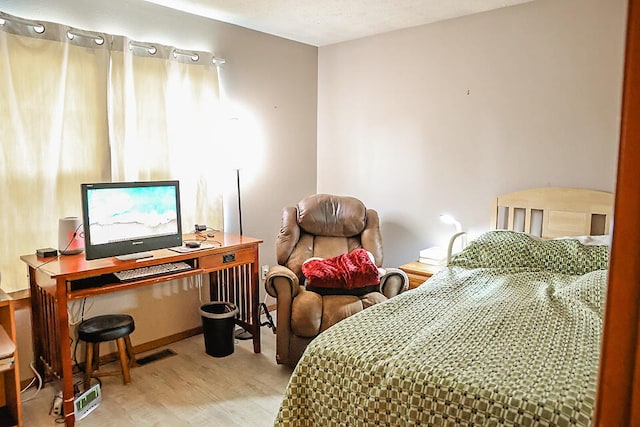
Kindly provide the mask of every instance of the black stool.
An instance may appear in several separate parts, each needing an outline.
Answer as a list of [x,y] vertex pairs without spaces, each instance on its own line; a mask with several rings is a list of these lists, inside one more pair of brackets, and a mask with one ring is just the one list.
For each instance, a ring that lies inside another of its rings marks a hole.
[[[86,342],[86,351],[84,385],[85,390],[89,389],[91,377],[95,377],[111,375],[123,375],[123,383],[127,384],[131,382],[129,367],[135,365],[135,357],[130,339],[130,335],[135,329],[134,319],[130,315],[122,314],[112,314],[110,315],[101,315],[82,321],[78,327],[78,335],[79,339]],[[121,371],[115,371],[99,372],[99,344],[102,342],[111,341],[116,340],[121,367]]]

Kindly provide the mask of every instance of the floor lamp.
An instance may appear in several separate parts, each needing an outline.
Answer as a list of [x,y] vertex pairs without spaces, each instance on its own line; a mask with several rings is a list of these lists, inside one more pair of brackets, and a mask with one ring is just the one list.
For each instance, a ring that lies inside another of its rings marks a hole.
[[[242,237],[243,234],[242,219],[241,193],[240,180],[240,169],[236,169],[237,194],[238,206],[239,229],[239,233]],[[260,326],[268,326],[272,329],[273,333],[276,333],[276,327],[272,317],[269,312],[268,308],[264,302],[263,302],[258,305],[258,312],[264,311],[268,321],[260,322]],[[252,333],[248,331],[243,328],[239,328],[234,335],[236,339],[243,340],[248,340],[253,338]]]
[[239,226],[239,234],[243,236],[242,215],[241,197],[240,178],[240,169],[236,169],[237,191],[238,210]]
[[[243,231],[242,210],[241,195],[240,168],[236,166],[236,185],[237,193],[238,211],[239,233],[242,237]],[[232,118],[230,122],[231,127],[230,130],[231,137],[242,145],[242,141],[247,137],[243,135],[242,129],[239,128],[239,118]],[[263,302],[258,305],[258,317],[260,317],[260,313],[262,310],[266,314],[267,320],[266,322],[260,322],[260,326],[269,326],[275,334],[276,330],[276,327],[265,303]],[[243,328],[238,328],[234,334],[235,338],[241,340],[248,340],[253,338],[253,334]],[[235,149],[235,155],[240,156],[240,150]],[[236,157],[236,162],[240,164],[241,160]]]
[[[242,219],[241,190],[240,181],[240,169],[238,168],[234,170],[236,170],[237,193],[238,209],[239,233],[242,237],[243,234]],[[241,340],[248,340],[253,338],[253,335],[248,331],[243,328],[238,328],[235,333],[235,338]]]

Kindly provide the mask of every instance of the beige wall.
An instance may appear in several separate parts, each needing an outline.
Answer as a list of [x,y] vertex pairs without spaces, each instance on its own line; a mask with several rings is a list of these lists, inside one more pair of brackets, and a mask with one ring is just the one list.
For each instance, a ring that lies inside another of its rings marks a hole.
[[[249,169],[242,171],[243,230],[246,235],[263,239],[265,243],[261,247],[261,264],[275,264],[275,237],[280,225],[280,211],[282,207],[315,191],[316,177],[317,48],[235,26],[182,13],[141,1],[114,0],[106,1],[60,0],[0,0],[0,10],[21,17],[59,22],[79,28],[125,35],[138,40],[159,42],[185,49],[208,50],[227,60],[220,73],[224,93],[259,131],[257,137],[261,152],[258,161]],[[121,294],[89,299],[86,306],[94,303],[89,315],[120,311],[134,314],[137,326],[132,338],[134,345],[146,342],[196,327],[200,325],[198,291],[187,282],[173,282]],[[29,316],[22,312],[18,317],[19,347],[23,379],[30,376],[28,365],[31,359]],[[225,197],[225,228],[232,232],[238,232],[235,172],[229,169],[228,192]],[[194,152],[194,164],[200,167],[227,167],[223,158],[204,159]],[[51,218],[52,227],[57,227],[57,218]]]
[[385,264],[390,266],[416,259],[419,249],[445,243],[453,228],[439,222],[439,213],[451,212],[473,235],[488,229],[492,196],[530,187],[557,186],[582,187],[614,191],[621,91],[626,1],[540,0],[521,5],[320,48],[319,53],[318,108],[318,191],[355,195],[380,212],[385,244]]

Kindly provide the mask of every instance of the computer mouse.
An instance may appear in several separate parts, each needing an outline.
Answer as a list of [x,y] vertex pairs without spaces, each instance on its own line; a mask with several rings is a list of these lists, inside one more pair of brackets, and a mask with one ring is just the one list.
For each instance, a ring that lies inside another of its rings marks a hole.
[[185,241],[185,246],[189,248],[197,248],[201,246],[200,242],[196,241],[187,241],[186,243]]

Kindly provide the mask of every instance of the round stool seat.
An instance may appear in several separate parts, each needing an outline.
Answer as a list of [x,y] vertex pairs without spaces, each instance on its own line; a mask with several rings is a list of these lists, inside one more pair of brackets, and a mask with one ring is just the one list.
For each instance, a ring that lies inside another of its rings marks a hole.
[[98,343],[101,342],[115,340],[131,334],[135,328],[134,320],[132,316],[124,314],[111,314],[107,315],[101,315],[82,321],[77,328],[79,339],[86,342]]

